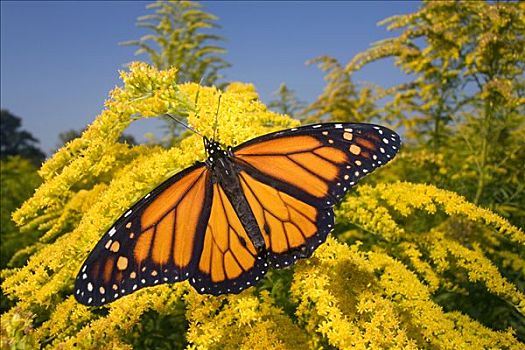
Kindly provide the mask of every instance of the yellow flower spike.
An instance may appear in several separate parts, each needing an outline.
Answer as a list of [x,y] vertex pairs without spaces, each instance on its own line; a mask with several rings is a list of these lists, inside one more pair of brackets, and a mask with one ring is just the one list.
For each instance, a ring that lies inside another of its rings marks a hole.
[[441,286],[440,277],[432,268],[430,264],[420,258],[424,255],[418,250],[417,245],[413,243],[406,242],[401,244],[405,254],[409,259],[411,264],[418,274],[420,274],[424,280],[428,285],[429,290],[431,293],[435,291]]
[[497,332],[498,337],[494,337],[493,331],[459,312],[450,312],[445,316],[454,323],[468,347],[472,349],[500,349],[519,350],[523,348],[523,344],[516,341],[514,334],[510,329],[506,331]]
[[164,305],[166,310],[173,306],[181,296],[185,289],[182,284],[174,288],[164,285],[155,287],[146,293],[142,291],[137,292],[133,298],[123,298],[110,305],[108,316],[98,318],[92,321],[72,337],[62,337],[53,342],[53,347],[64,347],[68,349],[80,348],[93,349],[105,348],[106,346],[110,346],[112,340],[116,340],[120,338],[121,334],[125,334],[131,330],[134,325],[138,323],[142,314],[151,309],[159,310],[159,305]]
[[409,215],[415,209],[423,209],[431,213],[435,213],[437,203],[447,215],[462,215],[472,221],[477,222],[496,227],[502,234],[507,235],[509,239],[522,245],[525,245],[525,235],[523,231],[511,225],[508,221],[488,210],[478,207],[467,201],[462,197],[450,191],[442,190],[430,185],[403,183],[398,183],[394,184],[385,184],[379,185],[374,189],[380,196],[384,200],[392,207],[403,215]]
[[428,346],[449,347],[460,348],[464,346],[454,327],[453,323],[449,322],[444,322],[444,316],[441,308],[431,301],[429,291],[418,281],[416,277],[401,264],[390,257],[383,254],[369,253],[369,261],[375,268],[383,271],[380,280],[380,285],[383,289],[383,296],[394,300],[398,309],[410,315],[411,320],[414,324],[414,329],[409,329],[410,332],[418,332],[428,342]]
[[44,342],[48,339],[53,338],[55,343],[66,339],[68,335],[75,332],[79,324],[83,324],[90,320],[93,316],[88,307],[81,305],[71,296],[58,305],[55,309],[51,318],[42,324],[35,332],[35,338],[40,343]]
[[[369,253],[370,261],[374,263],[377,268],[384,271],[381,284],[387,296],[396,296],[398,300],[397,303],[398,307],[410,314],[414,324],[419,325],[418,330],[429,343],[442,347],[467,348],[471,348],[467,339],[460,336],[454,322],[446,322],[446,314],[428,298],[428,293],[412,273],[406,270],[402,264],[385,255],[378,255],[374,253]],[[487,331],[483,339],[478,339],[478,343],[483,344],[490,344],[497,343],[501,341],[500,333],[492,331]],[[509,347],[519,344],[515,338],[512,342],[508,343]],[[476,329],[472,327],[469,331],[474,336]],[[487,347],[486,345],[478,348]]]
[[322,246],[316,251],[315,256],[321,260],[327,262],[327,265],[305,266],[308,264],[302,264],[301,268],[296,272],[292,286],[291,292],[294,299],[298,302],[299,306],[296,314],[300,319],[309,320],[313,319],[317,326],[310,324],[307,328],[315,327],[314,330],[324,336],[332,346],[339,348],[365,348],[364,340],[361,332],[356,325],[351,319],[347,319],[341,309],[338,308],[339,303],[336,296],[330,291],[330,279],[328,275],[332,271],[333,265],[337,260],[337,252],[330,248],[340,248],[330,237],[326,244]]
[[369,186],[364,185],[359,187],[356,195],[348,197],[348,199],[341,204],[340,209],[336,211],[336,217],[340,217],[344,220],[348,220],[353,223],[372,233],[378,234],[389,240],[397,240],[405,234],[403,228],[399,227],[386,208],[380,205],[376,196],[376,192]]
[[525,261],[522,256],[511,252],[505,251],[493,251],[492,253],[501,258],[503,266],[511,269],[519,274],[525,276]]
[[489,291],[501,297],[514,305],[521,314],[525,314],[525,295],[521,292],[511,283],[506,280],[500,273],[495,265],[478,249],[471,250],[454,241],[442,237],[441,239],[433,241],[435,246],[440,246],[455,258],[455,263],[461,268],[465,269],[468,273],[468,278],[472,283],[483,282]]
[[[60,234],[64,227],[72,227],[76,226],[80,220],[80,216],[99,200],[101,194],[106,190],[107,186],[104,184],[94,185],[92,190],[81,190],[78,192],[73,194],[71,198],[64,207],[63,211],[57,219],[52,221],[52,226],[47,229],[45,234],[39,239],[43,242],[48,242],[55,238],[59,234]],[[39,229],[43,229],[41,226]]]
[[240,88],[243,84],[235,83],[236,88],[231,93],[229,87],[224,93],[214,88],[204,88],[192,83],[180,85],[180,92],[187,96],[188,101],[197,101],[188,117],[189,124],[206,136],[212,137],[214,133],[215,118],[217,114],[217,140],[224,144],[234,146],[254,137],[277,130],[289,127],[299,126],[299,122],[278,114],[268,111],[265,106],[259,100],[254,90],[249,98],[241,98]]
[[[54,176],[49,178],[42,186],[38,188],[33,197],[29,200],[17,211],[13,215],[14,220],[20,225],[26,224],[31,219],[38,215],[40,211],[49,207],[56,209],[56,206],[61,207],[68,195],[71,187],[87,177],[93,167],[97,168],[98,163],[104,154],[111,146],[129,123],[121,123],[117,125],[115,120],[114,129],[103,136],[91,135],[96,132],[97,121],[81,136],[87,138],[91,137],[96,139],[89,143],[94,146],[88,148],[79,153],[76,159],[68,163],[60,172]],[[67,146],[57,153],[68,152]],[[100,116],[104,120],[106,116]],[[113,115],[107,117],[112,119]],[[110,113],[103,113],[108,116]]]
[[237,295],[222,297],[203,296],[191,291],[186,298],[188,305],[188,312],[187,317],[190,323],[190,327],[187,336],[189,343],[196,349],[206,349],[210,348],[225,349],[306,349],[307,337],[280,309],[276,307],[268,294],[263,292],[259,298],[254,295],[249,290]]

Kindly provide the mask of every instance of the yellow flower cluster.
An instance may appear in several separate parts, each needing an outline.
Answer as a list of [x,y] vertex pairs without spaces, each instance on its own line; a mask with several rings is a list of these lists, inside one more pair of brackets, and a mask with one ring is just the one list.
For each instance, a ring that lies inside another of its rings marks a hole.
[[318,249],[312,262],[301,262],[296,270],[292,287],[292,294],[298,305],[296,315],[307,330],[317,333],[325,338],[330,345],[340,349],[429,348],[480,349],[484,348],[513,349],[521,349],[521,344],[513,338],[511,331],[501,333],[492,331],[466,316],[455,312],[446,313],[431,298],[431,289],[426,286],[402,263],[384,253],[361,252],[359,243],[349,247],[331,238]]
[[[521,313],[525,315],[525,295],[514,285],[505,279],[491,261],[485,254],[496,251],[503,240],[508,239],[519,247],[518,250],[523,249],[525,238],[523,231],[511,225],[504,219],[488,210],[473,205],[457,194],[428,185],[403,183],[383,184],[374,187],[360,186],[356,195],[350,197],[343,203],[339,212],[339,218],[362,226],[369,232],[387,239],[395,238],[400,243],[396,247],[401,255],[428,285],[431,291],[435,291],[442,285],[452,288],[462,289],[444,276],[446,272],[461,273],[463,268],[466,272],[469,281],[473,283],[483,282],[488,290],[514,305]],[[412,217],[419,210],[436,216],[440,210],[452,218],[431,231],[418,234],[407,230],[407,226],[403,229],[393,218],[394,211],[402,217]],[[519,273],[523,273],[524,258],[506,250],[503,255],[512,261],[510,267]],[[472,224],[482,225],[477,227],[453,225],[457,220],[466,220]],[[468,248],[459,242],[466,242],[473,248]],[[424,255],[428,260],[421,259]]]
[[247,291],[240,294],[227,297],[218,297],[203,296],[193,292],[188,294],[186,300],[188,307],[187,317],[190,322],[187,338],[195,349],[301,349],[307,348],[308,335],[299,327],[276,306],[268,293],[263,291],[258,297],[253,292]]
[[[418,210],[423,210],[431,214],[436,214],[438,206],[449,216],[461,216],[471,221],[496,228],[502,234],[521,246],[525,245],[525,234],[522,230],[517,228],[501,217],[489,210],[481,208],[467,201],[459,195],[453,192],[442,190],[430,185],[403,183],[383,184],[374,187],[363,185],[358,188],[357,195],[349,198],[341,207],[342,212],[352,216],[351,221],[359,223],[368,230],[380,234],[388,240],[404,234],[404,230],[396,224],[387,208],[392,208],[399,214],[405,217],[412,215]],[[384,202],[386,206],[379,203]]]
[[[157,146],[129,146],[118,143],[118,138],[133,120],[169,113],[187,118],[190,125],[204,135],[212,136],[217,125],[217,138],[224,144],[235,145],[260,134],[298,125],[298,121],[268,111],[251,84],[232,83],[224,92],[192,83],[176,84],[176,70],[159,71],[145,64],[135,63],[122,76],[123,86],[112,91],[104,110],[80,137],[64,146],[39,171],[45,182],[14,215],[14,219],[28,230],[37,229],[44,231],[41,242],[25,252],[33,252],[24,268],[3,271],[3,291],[16,305],[2,314],[2,348],[130,349],[134,330],[146,312],[153,311],[161,315],[169,315],[184,302],[189,325],[185,337],[189,349],[218,349],[407,348],[486,348],[517,349],[522,346],[511,331],[499,332],[485,327],[471,317],[455,312],[446,312],[431,298],[438,289],[462,290],[469,283],[483,283],[488,291],[516,306],[519,313],[524,314],[523,294],[497,271],[490,258],[496,255],[517,271],[524,272],[524,258],[514,251],[501,252],[497,249],[504,241],[522,246],[525,241],[524,233],[490,211],[474,206],[455,194],[429,186],[401,183],[361,187],[336,210],[339,224],[355,226],[342,236],[350,245],[331,238],[317,250],[313,257],[299,262],[291,272],[275,278],[288,288],[274,288],[267,282],[236,295],[217,297],[198,295],[186,282],[145,289],[100,308],[89,308],[77,303],[71,295],[74,279],[84,259],[105,231],[123,211],[169,176],[204,157],[202,141],[197,135],[188,136],[176,147],[167,150]],[[431,231],[404,223],[405,218],[418,219],[422,211],[442,219]],[[457,225],[463,225],[469,237],[458,237]],[[292,281],[285,279],[293,274]]]

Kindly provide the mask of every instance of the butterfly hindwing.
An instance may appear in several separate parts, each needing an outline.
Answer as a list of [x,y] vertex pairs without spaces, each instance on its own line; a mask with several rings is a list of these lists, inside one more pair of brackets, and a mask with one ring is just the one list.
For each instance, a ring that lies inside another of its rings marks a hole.
[[224,190],[220,184],[216,183],[213,186],[213,201],[211,205],[211,213],[206,229],[198,267],[190,281],[198,292],[210,294],[237,293],[255,284],[267,272],[268,264],[256,250]]
[[138,202],[119,219],[108,231],[97,244],[82,267],[75,284],[75,297],[83,304],[95,306],[104,304],[115,300],[138,289],[163,283],[171,283],[187,279],[198,263],[195,252],[201,247],[207,219],[210,214],[212,195],[208,169],[201,163],[182,171],[166,181]]
[[328,234],[332,229],[334,224],[333,211],[331,207],[317,207],[302,200],[279,190],[255,178],[247,171],[241,171],[239,175],[241,179],[241,184],[248,203],[252,210],[265,240],[267,252],[266,257],[271,267],[280,268],[292,265],[297,259],[309,257],[318,246],[325,241]]

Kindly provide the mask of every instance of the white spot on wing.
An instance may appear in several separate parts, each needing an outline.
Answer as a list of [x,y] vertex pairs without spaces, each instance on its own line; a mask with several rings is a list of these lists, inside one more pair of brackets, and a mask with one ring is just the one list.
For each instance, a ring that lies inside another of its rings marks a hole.
[[124,217],[128,217],[130,214],[131,216],[132,210],[127,210],[129,211],[125,213],[124,216]]
[[108,233],[110,237],[114,235],[116,232],[116,231],[115,227],[112,227],[110,231]]

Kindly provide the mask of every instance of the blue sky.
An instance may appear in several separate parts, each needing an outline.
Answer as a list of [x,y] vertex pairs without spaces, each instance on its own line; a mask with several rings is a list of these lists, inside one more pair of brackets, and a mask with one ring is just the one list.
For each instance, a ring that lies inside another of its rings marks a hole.
[[[23,127],[39,139],[41,147],[48,153],[56,148],[59,132],[71,129],[80,129],[91,122],[103,108],[103,102],[112,88],[119,84],[118,71],[126,63],[146,56],[134,56],[135,48],[119,46],[119,42],[138,38],[147,32],[135,27],[136,17],[149,13],[145,9],[147,2],[132,1],[54,2],[31,2],[1,1],[1,107],[23,118]],[[268,102],[281,82],[286,82],[303,101],[311,102],[321,93],[324,86],[323,75],[316,66],[305,66],[306,61],[320,55],[332,55],[344,63],[376,41],[394,35],[376,23],[392,15],[414,12],[421,4],[415,1],[311,2],[268,2],[212,1],[203,3],[207,11],[217,15],[222,29],[217,32],[227,39],[222,45],[229,51],[225,57],[232,65],[225,73],[227,80],[249,82],[255,85],[263,101]],[[357,81],[370,81],[386,86],[396,84],[404,78],[389,60],[371,65],[356,75]],[[127,131],[142,140],[145,132],[153,132],[160,136],[161,121],[145,120],[134,123]]]

